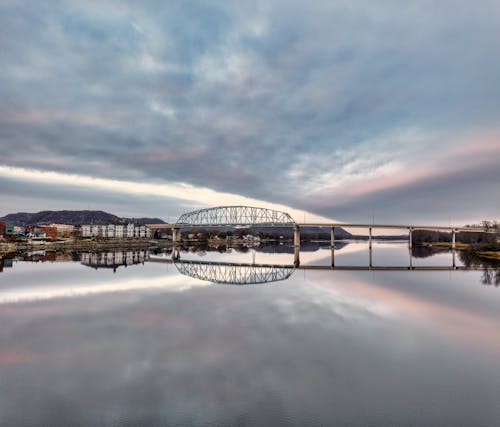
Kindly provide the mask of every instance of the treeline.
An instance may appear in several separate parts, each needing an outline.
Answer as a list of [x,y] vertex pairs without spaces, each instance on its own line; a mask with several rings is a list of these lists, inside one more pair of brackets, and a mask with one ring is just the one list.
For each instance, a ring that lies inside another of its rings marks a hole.
[[[456,242],[471,244],[484,244],[495,243],[500,237],[500,223],[496,221],[484,221],[478,225],[466,226],[469,227],[483,227],[488,232],[456,232]],[[413,243],[418,243],[445,242],[450,243],[452,240],[452,233],[448,232],[428,230],[415,230],[412,234],[412,239]]]
[[[188,238],[190,236],[199,241],[204,241],[217,238],[222,239],[230,238],[241,239],[249,234],[264,240],[266,239],[279,240],[293,240],[293,229],[276,231],[271,229],[269,231],[257,230],[253,230],[245,228],[230,230],[227,231],[214,229],[193,228],[188,230],[183,230],[182,234],[183,238]],[[309,240],[326,240],[330,239],[330,232],[303,232],[301,235],[302,239]]]

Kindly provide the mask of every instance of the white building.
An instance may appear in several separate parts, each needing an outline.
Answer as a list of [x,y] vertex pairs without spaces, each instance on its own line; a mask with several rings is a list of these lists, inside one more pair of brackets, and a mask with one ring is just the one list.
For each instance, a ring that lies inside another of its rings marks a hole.
[[132,223],[125,225],[117,225],[113,224],[103,225],[81,225],[81,233],[82,237],[91,237],[114,238],[151,238],[151,230],[144,225],[136,226]]
[[98,225],[92,225],[91,228],[91,236],[94,237],[98,237],[100,235],[100,231],[101,227]]
[[114,238],[115,236],[115,225],[113,224],[108,224],[106,228],[106,236],[109,238]]
[[125,236],[125,229],[124,225],[116,225],[115,228],[115,238],[124,238]]
[[130,223],[126,225],[126,233],[125,237],[129,238],[133,238],[134,236],[134,231],[135,227],[134,224]]
[[81,228],[81,236],[84,237],[91,237],[91,226],[89,225],[82,225]]

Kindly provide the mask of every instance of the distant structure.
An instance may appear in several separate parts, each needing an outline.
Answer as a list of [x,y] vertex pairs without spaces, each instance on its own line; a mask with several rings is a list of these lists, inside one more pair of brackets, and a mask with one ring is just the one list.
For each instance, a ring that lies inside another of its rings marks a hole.
[[146,225],[136,225],[132,223],[124,225],[114,225],[116,224],[98,225],[91,224],[89,225],[81,225],[81,237],[118,238],[151,238],[151,231]]

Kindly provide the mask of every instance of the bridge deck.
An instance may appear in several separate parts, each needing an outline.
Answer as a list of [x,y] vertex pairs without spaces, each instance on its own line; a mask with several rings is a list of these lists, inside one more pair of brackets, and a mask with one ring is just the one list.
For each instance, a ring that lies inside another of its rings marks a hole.
[[[392,229],[411,230],[437,230],[461,232],[494,232],[483,228],[461,227],[425,225],[392,224],[388,224],[344,223],[297,223],[296,225],[300,228],[315,227],[322,227],[329,228],[333,227],[352,228]],[[184,228],[192,228],[199,227],[212,228],[231,226],[237,227],[242,225],[238,224],[226,223],[228,224],[216,224],[212,225],[202,224],[191,224],[181,226]],[[146,224],[146,226],[152,229],[168,229],[177,228],[180,226],[173,224]],[[259,224],[251,225],[245,224],[244,227],[269,227],[269,228],[286,226],[293,227],[293,225],[271,224]]]
[[299,223],[296,225],[300,228],[313,227],[331,227],[354,228],[377,228],[382,229],[425,230],[441,230],[461,232],[461,231],[468,232],[489,232],[483,228],[462,227],[444,226],[422,225],[389,224],[370,224],[356,223],[352,224],[346,223]]
[[354,271],[412,271],[451,271],[455,270],[472,271],[481,271],[485,268],[473,266],[469,267],[463,266],[380,266],[344,266],[312,265],[300,265],[296,267],[292,264],[261,264],[243,263],[221,262],[202,261],[190,260],[174,260],[170,258],[160,257],[150,257],[146,261],[170,264],[176,263],[181,264],[206,265],[234,267],[278,268],[305,270],[331,270]]

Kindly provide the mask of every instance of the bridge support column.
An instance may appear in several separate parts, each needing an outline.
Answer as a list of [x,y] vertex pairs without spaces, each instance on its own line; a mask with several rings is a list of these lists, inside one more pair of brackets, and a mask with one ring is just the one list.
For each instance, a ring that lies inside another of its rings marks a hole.
[[300,227],[296,225],[294,228],[294,264],[297,268],[300,264]]
[[295,226],[294,229],[294,247],[300,247],[300,228],[299,226]]
[[172,243],[174,246],[180,243],[181,233],[180,228],[172,228]]
[[456,246],[456,232],[454,228],[452,231],[452,249],[455,250]]
[[297,269],[299,267],[300,263],[300,247],[298,246],[294,246],[294,265]]
[[335,244],[335,227],[333,226],[331,226],[331,247],[333,248]]
[[412,237],[413,233],[413,229],[411,226],[409,229],[409,249],[411,250],[413,246]]
[[372,245],[372,227],[369,227],[369,248],[371,251]]
[[332,244],[331,251],[331,267],[334,267],[335,265],[335,250],[333,245]]

